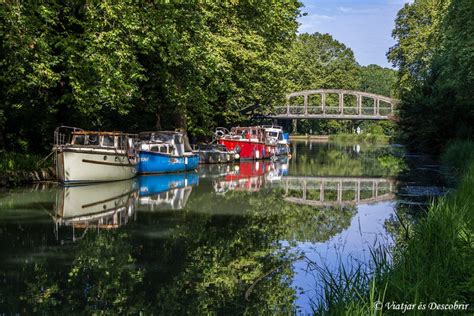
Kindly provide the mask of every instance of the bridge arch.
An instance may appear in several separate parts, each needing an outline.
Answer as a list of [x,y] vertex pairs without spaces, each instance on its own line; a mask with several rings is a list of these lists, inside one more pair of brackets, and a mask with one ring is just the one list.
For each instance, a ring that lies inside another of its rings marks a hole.
[[[274,114],[270,115],[271,118],[290,119],[346,119],[369,120],[385,120],[392,119],[395,115],[395,108],[399,101],[389,97],[371,93],[353,90],[337,89],[318,89],[314,90],[306,90],[289,93],[286,97],[287,102],[285,106],[275,107]],[[327,104],[327,97],[331,95],[338,95],[338,105],[336,106]],[[345,96],[351,96],[355,97],[355,106],[348,106],[345,102]],[[309,98],[315,95],[319,96],[320,101],[318,105],[309,104]],[[303,103],[292,104],[292,99],[303,97]],[[366,99],[372,100],[368,107],[364,105]]]

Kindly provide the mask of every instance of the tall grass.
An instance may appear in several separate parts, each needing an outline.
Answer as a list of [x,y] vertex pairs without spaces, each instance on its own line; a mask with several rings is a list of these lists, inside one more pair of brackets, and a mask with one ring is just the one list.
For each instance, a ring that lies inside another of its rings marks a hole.
[[50,166],[52,164],[51,159],[43,160],[44,157],[35,154],[23,153],[4,152],[0,152],[0,173],[22,171],[33,171]]
[[[474,145],[470,143],[453,143],[443,156],[443,160],[464,173],[456,191],[432,203],[428,210],[427,215],[414,226],[413,233],[405,241],[398,244],[391,250],[392,262],[389,266],[386,260],[378,260],[376,256],[372,256],[373,272],[356,269],[348,273],[343,267],[335,274],[327,270],[319,270],[325,285],[325,297],[315,304],[315,314],[360,314],[372,315],[375,311],[374,298],[383,302],[391,302],[411,304],[418,304],[434,302],[443,304],[462,303],[474,304]],[[411,310],[409,314],[426,314],[429,310]],[[473,312],[474,306],[470,306],[469,312]]]

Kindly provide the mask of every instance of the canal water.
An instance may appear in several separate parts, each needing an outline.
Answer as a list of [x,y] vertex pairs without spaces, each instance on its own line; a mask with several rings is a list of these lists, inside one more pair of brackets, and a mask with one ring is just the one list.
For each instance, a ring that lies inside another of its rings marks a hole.
[[399,146],[297,142],[292,145],[293,158],[226,165],[201,166],[198,172],[140,177],[134,180],[66,188],[51,183],[0,191],[0,313],[48,313],[57,312],[92,313],[96,311],[173,315],[178,314],[308,314],[323,294],[320,269],[336,272],[341,265],[348,269],[369,265],[373,248],[392,246],[424,211],[429,200],[445,191],[438,167],[429,157],[407,154]]

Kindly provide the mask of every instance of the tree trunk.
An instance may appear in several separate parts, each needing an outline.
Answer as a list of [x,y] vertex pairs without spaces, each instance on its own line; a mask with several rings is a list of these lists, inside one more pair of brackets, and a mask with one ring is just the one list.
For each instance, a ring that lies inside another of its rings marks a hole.
[[155,127],[156,131],[158,131],[162,130],[161,121],[161,119],[160,114],[156,113],[156,120]]
[[183,133],[184,137],[184,143],[185,151],[189,152],[193,150],[189,142],[189,139],[187,133],[187,121],[185,113],[185,111],[179,111],[176,116],[175,127],[176,125],[176,130],[177,130]]

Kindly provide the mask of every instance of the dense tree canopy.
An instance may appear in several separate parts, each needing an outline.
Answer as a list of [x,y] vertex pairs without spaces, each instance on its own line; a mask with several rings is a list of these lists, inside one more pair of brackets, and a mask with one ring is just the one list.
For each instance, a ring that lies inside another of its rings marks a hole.
[[255,2],[251,1],[159,4],[144,2],[117,1],[94,4],[77,1],[52,1],[2,4],[0,8],[0,81],[2,88],[0,95],[0,142],[8,148],[42,150],[50,142],[52,129],[61,123],[81,126],[87,128],[138,130],[153,128],[168,128],[183,127],[195,134],[207,134],[216,124],[225,124],[238,116],[238,110],[253,103],[270,103],[283,95],[282,80],[284,48],[291,44],[295,36],[300,5],[299,1],[271,2]]
[[474,6],[471,0],[442,1],[436,0],[417,0],[412,4],[408,4],[399,12],[393,34],[398,43],[389,51],[388,56],[395,66],[399,66],[398,81],[399,92],[402,99],[400,120],[407,142],[418,149],[440,151],[449,140],[456,138],[472,138],[474,121],[474,51],[473,46],[474,23],[472,19],[474,12]]

